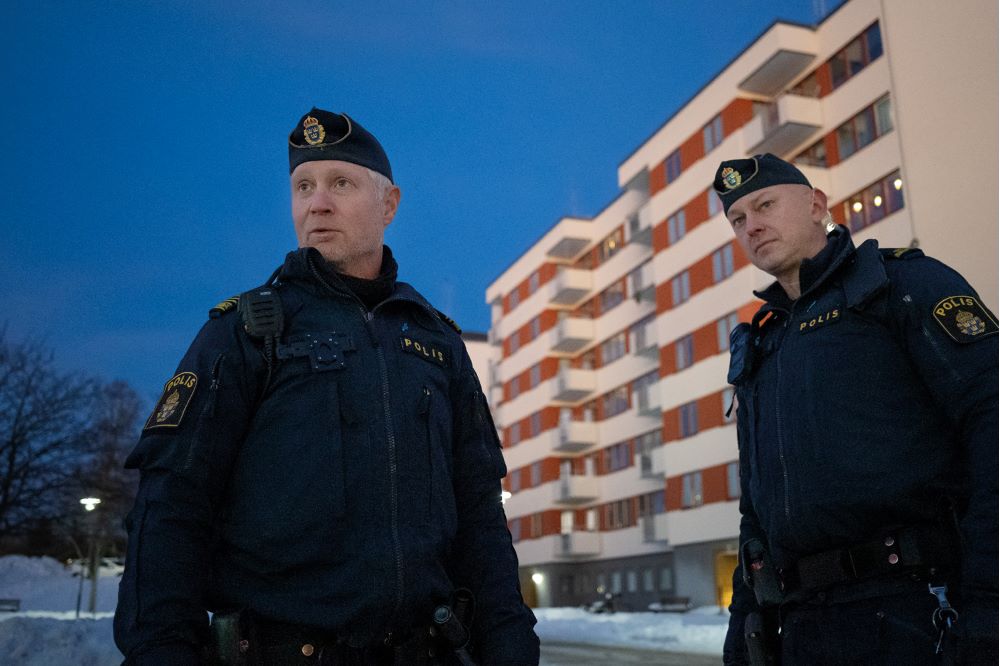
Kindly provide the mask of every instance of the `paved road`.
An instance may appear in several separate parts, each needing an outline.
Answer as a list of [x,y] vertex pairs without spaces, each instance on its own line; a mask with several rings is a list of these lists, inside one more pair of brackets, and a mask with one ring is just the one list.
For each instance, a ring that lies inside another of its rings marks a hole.
[[540,666],[639,666],[643,665],[672,666],[720,666],[721,656],[697,655],[625,648],[547,642],[541,644],[541,657]]

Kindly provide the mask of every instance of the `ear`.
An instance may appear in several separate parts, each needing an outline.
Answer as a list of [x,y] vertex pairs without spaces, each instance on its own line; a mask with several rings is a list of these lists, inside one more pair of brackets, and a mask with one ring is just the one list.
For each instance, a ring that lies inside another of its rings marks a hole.
[[812,220],[818,224],[823,224],[825,218],[828,211],[827,205],[828,201],[827,195],[821,189],[814,188],[812,192],[812,199],[810,212]]
[[384,206],[383,221],[384,226],[388,226],[392,221],[397,211],[401,195],[401,191],[397,186],[393,186],[387,191],[383,201]]

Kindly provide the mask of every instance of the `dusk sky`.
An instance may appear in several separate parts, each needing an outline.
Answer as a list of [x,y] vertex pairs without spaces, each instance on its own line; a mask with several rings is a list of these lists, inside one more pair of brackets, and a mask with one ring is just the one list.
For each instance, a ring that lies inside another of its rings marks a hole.
[[262,283],[295,245],[289,210],[287,134],[311,105],[352,115],[381,140],[403,193],[400,209],[386,236],[406,279],[467,330],[485,331],[490,323],[484,288],[563,215],[594,216],[617,195],[616,166],[776,19],[812,24],[840,4],[838,0],[464,2],[184,1],[0,2],[0,183],[0,325],[13,341],[30,341],[54,350],[60,368],[106,379],[127,379],[145,399],[153,401],[216,302]]

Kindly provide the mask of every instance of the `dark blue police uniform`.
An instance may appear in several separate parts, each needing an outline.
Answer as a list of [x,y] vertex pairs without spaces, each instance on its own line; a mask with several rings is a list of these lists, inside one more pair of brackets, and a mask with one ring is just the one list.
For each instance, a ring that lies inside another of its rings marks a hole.
[[765,303],[751,322],[734,331],[730,380],[736,387],[741,477],[741,562],[736,571],[725,662],[745,663],[744,618],[761,608],[751,587],[771,569],[780,587],[781,658],[784,664],[894,664],[941,663],[935,652],[942,633],[931,622],[941,603],[928,590],[928,583],[947,586],[946,597],[961,615],[941,645],[959,663],[997,663],[997,324],[968,283],[955,271],[917,250],[886,251],[870,239],[856,249],[842,226],[831,234],[826,249],[800,267],[802,296],[792,302],[777,283],[758,295]]
[[[247,610],[263,626],[302,629],[354,648],[403,644],[428,628],[435,605],[445,603],[457,587],[474,593],[473,656],[484,664],[535,664],[539,659],[532,612],[523,604],[517,581],[517,564],[500,499],[504,464],[494,425],[461,338],[411,286],[397,281],[390,296],[369,310],[354,294],[317,271],[318,251],[307,247],[289,254],[276,280],[285,322],[269,369],[260,342],[246,333],[242,317],[234,311],[208,321],[182,360],[126,465],[141,470],[141,487],[128,519],[128,560],[115,621],[116,641],[131,664],[197,663],[209,629],[206,611]],[[320,658],[312,644],[300,657]]]

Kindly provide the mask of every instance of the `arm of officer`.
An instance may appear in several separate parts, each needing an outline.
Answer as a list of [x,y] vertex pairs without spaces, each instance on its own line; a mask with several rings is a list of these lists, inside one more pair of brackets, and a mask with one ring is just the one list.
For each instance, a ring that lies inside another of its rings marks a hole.
[[518,564],[501,502],[501,479],[506,473],[499,439],[479,382],[465,350],[457,382],[451,395],[454,417],[454,488],[458,519],[458,530],[452,550],[451,575],[456,586],[469,588],[475,596],[476,607],[472,630],[477,656],[483,665],[536,665],[539,659],[539,643],[533,629],[535,617],[523,602],[518,581]]
[[210,551],[214,516],[233,460],[248,423],[254,390],[247,378],[248,354],[253,353],[237,328],[238,318],[232,315],[207,322],[184,357],[149,418],[137,445],[124,466],[140,470],[140,483],[135,505],[125,520],[128,537],[126,567],[120,585],[114,625],[115,641],[129,664],[200,664],[199,649],[206,639],[208,620],[204,596],[211,564]]
[[889,307],[902,312],[895,319],[912,360],[939,409],[945,414],[962,448],[959,456],[964,472],[958,516],[961,539],[962,614],[959,624],[959,642],[964,653],[988,644],[994,663],[997,652],[998,534],[997,502],[998,432],[998,342],[996,317],[984,307],[976,293],[963,277],[940,262],[913,252],[914,258],[905,257],[888,263],[892,286]]

